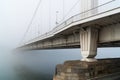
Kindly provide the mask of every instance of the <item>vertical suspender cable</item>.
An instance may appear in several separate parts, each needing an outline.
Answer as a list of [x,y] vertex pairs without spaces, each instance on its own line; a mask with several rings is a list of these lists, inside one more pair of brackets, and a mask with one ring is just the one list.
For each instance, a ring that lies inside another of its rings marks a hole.
[[[64,13],[64,16],[62,20],[60,22],[64,20],[70,13],[74,8],[80,1],[81,0],[77,0],[77,1],[65,15]],[[63,3],[65,4],[65,2]],[[64,5],[64,6],[65,6],[66,5]]]
[[49,28],[47,29],[51,30],[51,0],[49,0]]
[[40,33],[40,31],[39,26],[40,28],[39,24],[37,25],[38,29],[38,37]]
[[65,11],[65,1],[63,0],[63,21],[64,19],[65,15],[64,17]]

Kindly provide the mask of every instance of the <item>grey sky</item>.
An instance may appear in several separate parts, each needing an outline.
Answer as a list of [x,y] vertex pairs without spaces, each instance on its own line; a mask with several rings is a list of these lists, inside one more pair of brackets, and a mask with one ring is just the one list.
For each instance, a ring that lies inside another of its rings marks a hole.
[[0,45],[4,45],[11,46],[16,45],[20,40],[23,35],[23,34],[25,31],[30,19],[31,19],[31,15],[33,14],[33,11],[35,7],[33,6],[36,6],[37,1],[31,0],[0,0],[0,18],[1,16],[0,21]]
[[[37,5],[39,0],[0,0],[0,46],[16,47],[22,38],[32,17],[32,16]],[[32,24],[27,36],[30,38],[36,35],[39,28],[39,34],[42,34],[50,30],[54,27],[55,27],[56,15],[56,11],[59,11],[58,16],[58,22],[62,20],[63,16],[67,14],[67,13],[70,9],[78,0],[64,0],[64,12],[63,9],[63,0],[42,0],[42,2],[36,15],[35,19],[33,20],[33,24]],[[74,14],[76,14],[80,12],[80,1],[79,1],[72,11],[67,16],[65,19],[69,17]],[[106,2],[111,0],[99,0],[99,4]],[[116,0],[116,3],[120,2],[120,0]],[[111,6],[116,6],[112,4]],[[50,14],[50,18],[49,16]]]

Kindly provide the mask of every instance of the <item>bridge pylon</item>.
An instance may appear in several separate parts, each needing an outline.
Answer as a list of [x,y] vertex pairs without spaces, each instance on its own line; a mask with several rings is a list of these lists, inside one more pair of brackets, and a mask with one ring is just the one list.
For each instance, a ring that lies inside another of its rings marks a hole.
[[83,14],[81,14],[81,18],[84,18],[89,16],[98,12],[98,9],[94,7],[97,7],[98,5],[98,0],[81,0],[81,8],[80,9],[82,13],[83,11]]

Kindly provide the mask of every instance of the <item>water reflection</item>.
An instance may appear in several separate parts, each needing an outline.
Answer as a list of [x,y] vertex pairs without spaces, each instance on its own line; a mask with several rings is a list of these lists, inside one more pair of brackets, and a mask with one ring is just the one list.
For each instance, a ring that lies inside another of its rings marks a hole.
[[19,77],[19,79],[24,80],[52,80],[52,75],[51,74],[47,74],[41,73],[42,72],[37,73],[28,68],[21,65],[21,66],[15,68],[16,72],[16,73]]

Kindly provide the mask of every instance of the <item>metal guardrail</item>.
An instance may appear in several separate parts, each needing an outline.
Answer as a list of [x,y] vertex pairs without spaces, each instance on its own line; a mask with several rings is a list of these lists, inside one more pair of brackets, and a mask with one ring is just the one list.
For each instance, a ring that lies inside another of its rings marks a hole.
[[[46,33],[42,35],[27,42],[27,43],[24,45],[29,44],[33,42],[39,41],[44,39],[49,38],[53,36],[59,31],[69,25],[73,23],[87,18],[100,14],[111,10],[116,8],[120,7],[120,4],[116,5],[115,5],[115,1],[120,1],[120,0],[112,0],[110,1],[98,6],[88,10],[75,15],[70,17],[70,18],[66,20],[60,24],[59,24],[49,32]],[[104,8],[109,7],[112,5],[114,5],[114,7],[113,7],[106,9]]]

